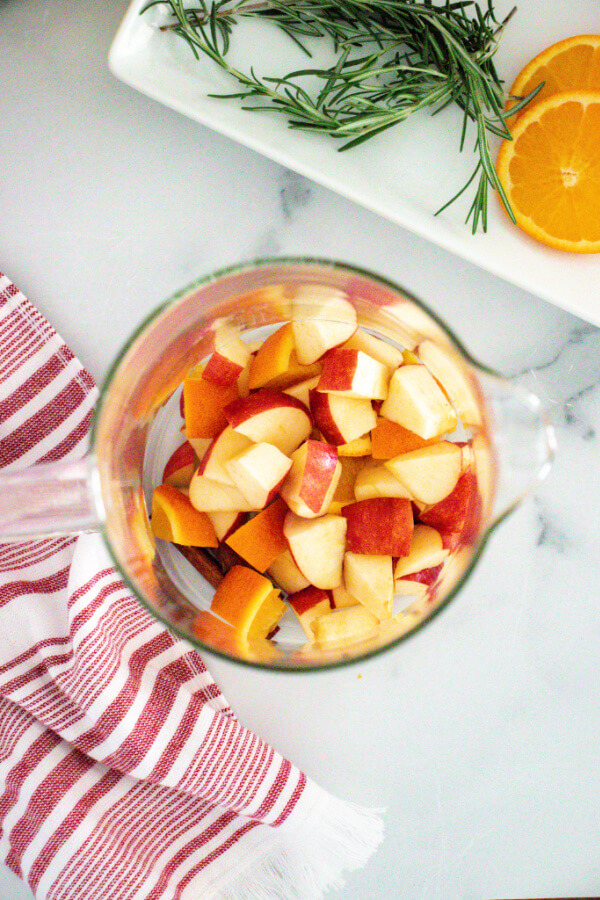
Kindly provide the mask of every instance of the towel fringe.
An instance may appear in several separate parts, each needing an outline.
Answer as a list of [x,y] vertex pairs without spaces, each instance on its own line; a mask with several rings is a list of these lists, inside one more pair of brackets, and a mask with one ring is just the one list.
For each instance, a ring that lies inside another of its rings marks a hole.
[[323,807],[303,822],[301,828],[288,835],[283,831],[277,841],[253,856],[251,867],[238,873],[224,891],[218,893],[218,900],[320,900],[327,890],[341,888],[344,883],[344,872],[357,870],[364,866],[383,840],[384,826],[382,817],[384,810],[367,808],[329,796]]

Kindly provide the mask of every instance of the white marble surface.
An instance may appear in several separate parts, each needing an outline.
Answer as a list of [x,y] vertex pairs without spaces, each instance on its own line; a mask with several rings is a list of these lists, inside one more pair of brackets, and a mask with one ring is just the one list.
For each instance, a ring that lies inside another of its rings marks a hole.
[[[259,674],[216,660],[210,667],[240,718],[334,793],[361,803],[388,806],[386,841],[369,866],[348,878],[346,888],[331,895],[342,900],[430,900],[597,895],[600,890],[600,735],[598,537],[600,532],[599,387],[600,331],[452,257],[421,240],[134,93],[112,78],[105,65],[107,47],[125,8],[125,0],[110,3],[4,0],[0,6],[0,265],[61,332],[97,379],[101,379],[116,349],[147,310],[178,287],[216,266],[261,254],[315,254],[353,261],[395,279],[428,301],[481,359],[510,375],[522,371],[550,407],[560,446],[554,470],[536,497],[527,501],[493,538],[469,584],[443,615],[397,650],[354,668],[307,676]],[[6,870],[0,872],[0,900],[26,900],[32,895]]]

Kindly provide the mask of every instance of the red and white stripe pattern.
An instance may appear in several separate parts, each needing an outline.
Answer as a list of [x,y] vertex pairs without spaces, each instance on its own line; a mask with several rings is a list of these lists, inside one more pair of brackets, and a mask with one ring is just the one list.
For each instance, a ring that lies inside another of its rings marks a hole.
[[[58,900],[183,900],[190,898],[249,900],[320,897],[327,886],[339,884],[342,869],[362,866],[381,838],[381,822],[375,815],[332,798],[237,721],[197,653],[149,616],[128,592],[106,554],[99,536],[87,535],[0,545],[0,826],[0,858],[30,885],[36,897]],[[84,455],[96,391],[93,381],[53,329],[6,277],[0,273],[0,471]],[[322,842],[332,846],[323,855]]]

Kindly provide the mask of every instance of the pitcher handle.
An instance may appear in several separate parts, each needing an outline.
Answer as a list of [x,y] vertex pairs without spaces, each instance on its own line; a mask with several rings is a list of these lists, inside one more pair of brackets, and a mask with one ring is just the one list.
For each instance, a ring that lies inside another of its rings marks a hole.
[[510,512],[547,477],[551,469],[556,449],[555,430],[548,417],[540,398],[517,380],[510,380],[479,370],[477,377],[486,397],[488,415],[490,419],[490,434],[495,456],[496,474],[494,516],[496,520],[502,519]]
[[63,534],[98,529],[104,519],[104,511],[97,468],[92,457],[87,457],[78,461],[41,464],[26,469],[0,473],[0,542],[20,540],[42,535]]

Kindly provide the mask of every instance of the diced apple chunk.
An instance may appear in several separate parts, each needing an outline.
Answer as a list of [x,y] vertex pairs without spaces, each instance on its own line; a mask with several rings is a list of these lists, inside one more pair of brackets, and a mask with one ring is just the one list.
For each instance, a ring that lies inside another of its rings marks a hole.
[[196,472],[192,478],[189,489],[189,498],[195,509],[206,512],[225,511],[247,512],[252,511],[252,506],[235,486],[216,482]]
[[343,347],[362,351],[383,364],[388,367],[390,373],[403,363],[403,356],[402,351],[388,343],[370,334],[363,330],[359,329],[355,333],[349,340],[344,343]]
[[344,397],[333,394],[310,390],[310,407],[316,426],[322,433],[326,440],[337,445],[344,445],[367,434],[376,425],[376,415],[369,400]]
[[304,287],[292,305],[292,324],[297,356],[300,363],[306,365],[315,362],[328,350],[343,343],[350,338],[357,328],[356,310],[341,292],[316,285]]
[[454,488],[461,474],[462,458],[461,448],[454,443],[443,441],[406,453],[384,463],[391,473],[403,483],[413,498],[425,504],[434,504],[445,498]]
[[273,499],[292,465],[292,461],[273,445],[265,443],[256,443],[225,463],[225,467],[235,484],[254,509],[262,509]]
[[193,448],[189,441],[186,441],[175,450],[167,462],[163,474],[163,482],[181,488],[189,486],[190,481],[196,466],[196,460]]
[[354,553],[374,555],[388,555],[395,557],[404,556],[409,553],[413,531],[413,514],[410,500],[402,498],[379,497],[355,502],[342,508],[342,516],[348,520],[347,539],[348,549]]
[[436,582],[444,564],[441,563],[436,566],[414,572],[395,578],[394,586],[395,594],[403,596],[410,595],[420,596],[426,594],[429,588]]
[[213,525],[217,537],[219,541],[223,541],[232,533],[243,525],[247,518],[247,514],[237,511],[232,510],[228,511],[214,511],[207,513]]
[[301,401],[308,408],[310,408],[310,391],[316,388],[320,377],[320,375],[316,375],[316,376],[299,382],[289,387],[285,388],[283,392]]
[[228,422],[233,429],[257,443],[262,442],[272,444],[285,454],[289,454],[307,438],[312,428],[312,422],[306,406],[295,398],[281,392],[263,389],[245,398],[234,401],[227,406],[224,412]]
[[324,359],[324,367],[317,386],[318,391],[359,399],[380,400],[385,398],[390,377],[388,368],[362,351],[346,348],[335,348],[328,352]]
[[291,455],[291,468],[280,490],[281,496],[293,512],[306,518],[315,518],[325,513],[330,503],[341,475],[341,464],[339,463],[335,446],[318,441],[308,440]]
[[474,384],[467,373],[464,361],[449,348],[442,347],[430,339],[426,339],[418,346],[418,356],[441,386],[454,406],[462,422],[465,427],[479,427],[482,422],[481,404]]
[[233,486],[234,482],[225,464],[239,454],[252,446],[252,440],[228,426],[213,439],[200,462],[198,473],[213,481]]
[[296,615],[309,641],[313,641],[314,637],[311,625],[314,620],[322,615],[331,611],[330,599],[328,593],[324,590],[310,586],[300,592],[292,595],[287,598],[289,604]]
[[356,500],[363,500],[378,497],[397,497],[410,499],[410,494],[404,485],[383,465],[376,462],[371,462],[364,466],[356,478],[354,485],[354,493]]
[[458,421],[455,411],[433,377],[423,365],[405,365],[395,371],[392,376],[387,397],[380,410],[381,416],[397,423],[408,429],[424,439],[429,439],[454,430]]
[[332,590],[332,604],[335,609],[356,606],[359,601],[354,596],[350,594],[343,583]]
[[289,511],[286,517],[283,530],[290,550],[299,569],[313,586],[325,589],[331,589],[342,583],[342,565],[345,547],[346,521],[343,517],[334,515],[325,515],[315,519],[304,519]]
[[437,566],[444,562],[449,551],[443,547],[442,537],[436,529],[417,523],[414,528],[413,536],[409,555],[398,559],[394,572],[394,578],[397,579],[407,575]]
[[324,647],[347,646],[373,638],[378,634],[379,622],[376,616],[363,606],[358,605],[350,608],[335,610],[319,617],[312,622],[312,628],[316,643]]
[[351,552],[347,552],[344,557],[343,568],[343,577],[347,590],[374,615],[381,621],[391,617],[394,587],[392,556],[359,554]]
[[204,369],[202,376],[205,380],[224,386],[228,386],[236,382],[249,360],[251,355],[249,347],[240,338],[235,329],[223,325],[215,334],[215,348]]
[[277,585],[285,591],[291,594],[301,591],[309,586],[309,582],[300,571],[291,553],[287,547],[268,568],[267,571]]
[[363,458],[369,456],[371,452],[371,438],[369,434],[366,434],[345,444],[337,445],[338,453],[339,457],[361,457]]
[[343,506],[353,502],[355,498],[354,489],[355,483],[358,475],[365,465],[365,459],[360,457],[344,457],[339,460],[341,467],[341,475],[329,506],[326,512],[339,514]]

